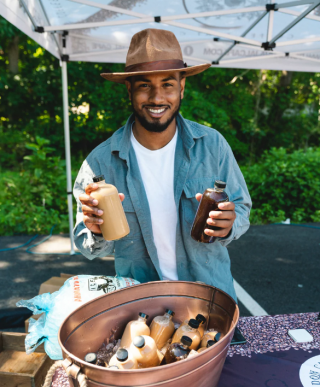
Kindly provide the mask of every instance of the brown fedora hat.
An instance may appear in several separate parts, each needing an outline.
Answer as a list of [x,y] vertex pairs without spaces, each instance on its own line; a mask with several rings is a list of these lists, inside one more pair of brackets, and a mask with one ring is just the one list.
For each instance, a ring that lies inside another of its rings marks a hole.
[[184,63],[180,45],[174,34],[169,31],[157,29],[145,29],[135,34],[132,38],[126,58],[126,65],[124,73],[102,73],[101,76],[107,80],[123,84],[128,77],[146,74],[163,73],[175,71],[184,72],[186,77],[195,75],[205,70],[211,66],[209,63],[202,64],[189,67]]

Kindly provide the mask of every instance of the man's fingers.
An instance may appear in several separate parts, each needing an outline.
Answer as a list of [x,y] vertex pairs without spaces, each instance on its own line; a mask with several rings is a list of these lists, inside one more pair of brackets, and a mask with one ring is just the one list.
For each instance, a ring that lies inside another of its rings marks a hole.
[[235,219],[236,215],[234,211],[212,211],[209,213],[209,217],[215,219]]
[[226,210],[233,211],[235,208],[235,204],[232,202],[223,202],[225,203],[220,203],[218,206],[218,208],[222,210]]
[[87,194],[81,194],[79,195],[79,199],[83,205],[84,204],[91,206],[97,206],[99,201],[93,198]]
[[98,184],[94,183],[92,183],[90,184],[85,187],[85,191],[87,195],[90,195],[91,192],[97,190],[99,188]]
[[226,228],[230,228],[232,226],[231,221],[232,220],[223,220],[213,219],[209,218],[207,221],[207,224],[211,226],[219,227],[224,229]]
[[229,229],[214,230],[206,229],[205,228],[204,233],[207,235],[217,237],[223,237],[227,236],[231,228],[227,228]]
[[196,200],[200,202],[201,198],[202,198],[202,194],[201,193],[197,193],[195,196]]
[[86,215],[88,215],[93,214],[99,216],[103,215],[103,210],[101,210],[96,207],[92,207],[87,205],[83,205],[82,208],[82,212]]
[[94,224],[98,225],[103,223],[103,220],[102,219],[98,217],[94,217],[89,215],[84,215],[83,217],[83,221],[87,227],[88,224]]

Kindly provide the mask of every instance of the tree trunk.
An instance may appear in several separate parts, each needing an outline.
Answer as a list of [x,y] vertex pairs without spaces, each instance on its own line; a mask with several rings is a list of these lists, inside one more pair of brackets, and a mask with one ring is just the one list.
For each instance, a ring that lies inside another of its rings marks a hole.
[[11,41],[8,47],[8,49],[9,71],[13,74],[17,74],[19,71],[19,65],[18,67],[19,61],[19,36],[15,36]]

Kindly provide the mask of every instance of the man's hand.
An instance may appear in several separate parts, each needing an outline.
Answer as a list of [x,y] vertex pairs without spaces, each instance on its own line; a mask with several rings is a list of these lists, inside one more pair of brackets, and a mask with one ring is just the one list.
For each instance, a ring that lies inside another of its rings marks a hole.
[[[104,221],[100,218],[103,214],[103,211],[96,207],[99,205],[98,201],[91,196],[90,197],[91,192],[96,190],[100,187],[95,183],[90,183],[85,189],[85,194],[81,194],[79,197],[80,202],[82,203],[83,221],[85,225],[88,229],[94,233],[101,234],[100,226]],[[125,197],[123,193],[119,193],[119,197],[122,203]]]
[[[209,218],[207,220],[207,224],[213,226],[221,228],[221,230],[215,230],[205,229],[204,231],[206,235],[217,237],[226,237],[231,231],[234,222],[236,218],[235,208],[235,204],[232,202],[219,203],[218,207],[220,211],[212,211],[208,214]],[[197,193],[195,197],[200,202],[203,194]]]

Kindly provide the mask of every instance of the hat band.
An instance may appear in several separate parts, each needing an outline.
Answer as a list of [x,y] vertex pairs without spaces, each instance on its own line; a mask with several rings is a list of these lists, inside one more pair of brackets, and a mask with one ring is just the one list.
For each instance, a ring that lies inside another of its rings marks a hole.
[[136,72],[147,71],[166,70],[174,70],[181,69],[187,67],[187,64],[185,63],[181,60],[161,60],[159,61],[145,62],[132,65],[125,67],[125,72]]

